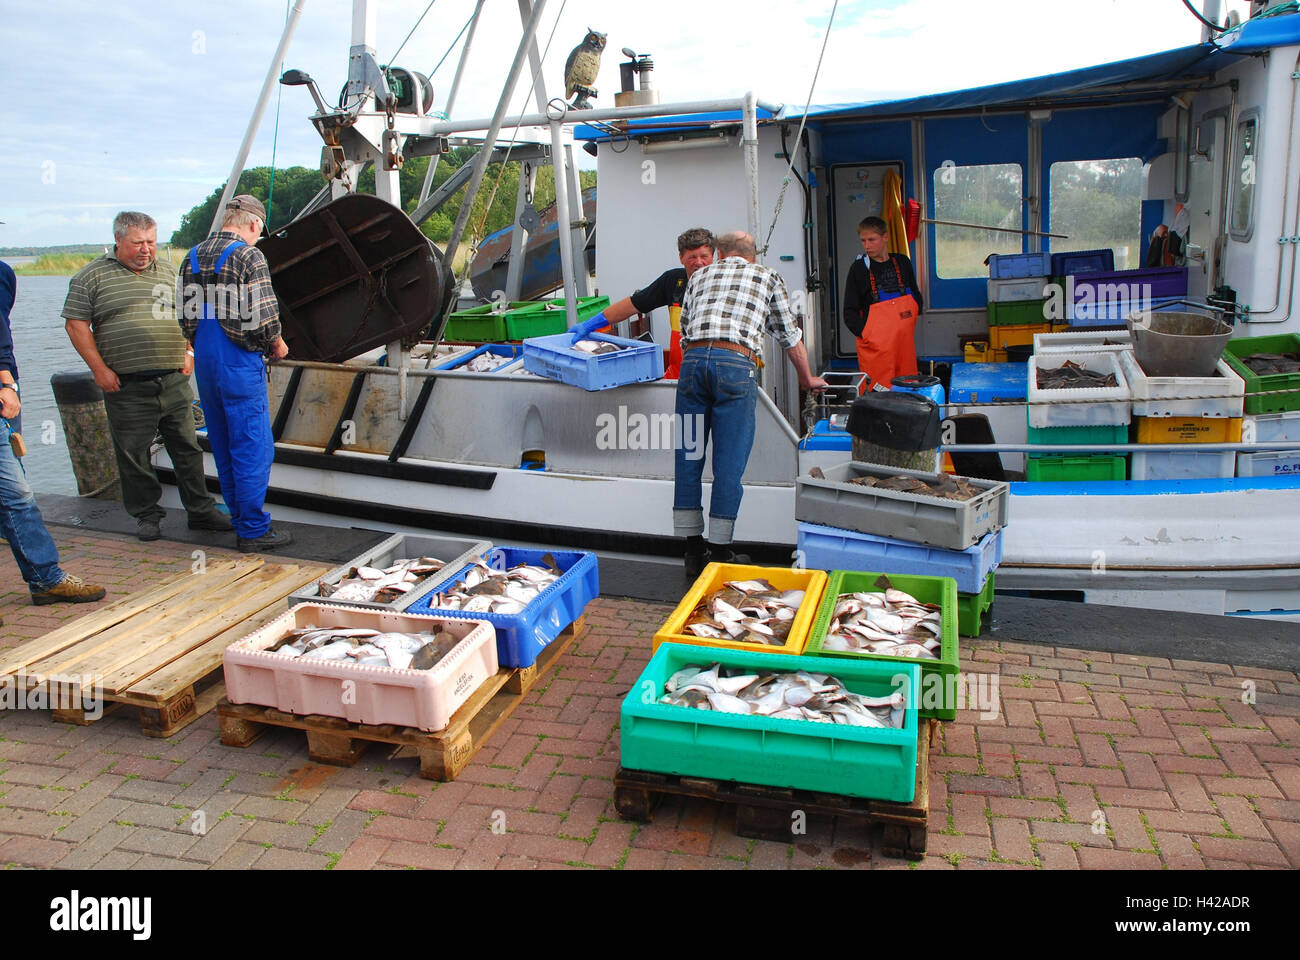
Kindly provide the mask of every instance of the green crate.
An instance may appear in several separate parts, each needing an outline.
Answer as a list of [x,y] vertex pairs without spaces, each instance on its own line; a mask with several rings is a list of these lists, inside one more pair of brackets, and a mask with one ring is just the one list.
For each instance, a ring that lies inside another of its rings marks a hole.
[[1129,440],[1129,424],[1038,428],[1028,425],[1029,411],[1026,405],[1027,435],[1027,442],[1031,444],[1127,444]]
[[1127,458],[1121,455],[1086,455],[1076,456],[1054,455],[1032,455],[1027,459],[1026,480],[1034,482],[1126,480]]
[[1039,325],[1051,322],[1044,315],[1045,299],[1027,301],[993,302],[987,303],[988,322],[990,326]]
[[500,342],[507,339],[507,320],[515,311],[530,309],[538,305],[533,302],[512,302],[506,311],[494,313],[495,303],[487,304],[452,313],[449,317],[443,335],[444,340],[471,342]]
[[[1281,413],[1300,409],[1300,373],[1263,375],[1256,374],[1240,360],[1258,353],[1300,353],[1300,334],[1279,334],[1268,336],[1232,339],[1228,341],[1223,359],[1245,382],[1245,414]],[[1254,392],[1287,389],[1297,391],[1289,394],[1277,394],[1266,396],[1249,396]]]
[[833,571],[804,650],[805,656],[876,661],[896,664],[917,663],[922,667],[920,717],[944,720],[956,720],[955,686],[959,665],[957,626],[957,597],[956,580],[949,577],[887,574],[894,587],[910,594],[923,603],[940,604],[942,631],[939,660],[927,660],[853,651],[825,651],[822,646],[838,597],[845,593],[879,591],[874,582],[882,575],[878,572]]
[[[568,329],[566,306],[563,298],[533,303],[525,310],[514,312],[506,319],[507,340],[517,340],[563,333]],[[577,310],[578,323],[590,319],[610,306],[610,299],[604,296],[579,298]]]
[[961,636],[978,637],[982,632],[982,621],[992,607],[995,589],[995,574],[990,572],[980,593],[976,594],[957,593],[957,609],[958,631]]
[[843,660],[830,664],[827,659],[662,643],[624,700],[620,711],[620,761],[623,768],[792,788],[907,803],[915,799],[919,721],[916,708],[908,704],[902,729],[887,729],[707,711],[658,703],[668,676],[688,665],[735,667],[760,673],[807,671],[833,674],[855,693],[882,697],[901,689],[909,698],[921,681],[916,661],[886,663]]

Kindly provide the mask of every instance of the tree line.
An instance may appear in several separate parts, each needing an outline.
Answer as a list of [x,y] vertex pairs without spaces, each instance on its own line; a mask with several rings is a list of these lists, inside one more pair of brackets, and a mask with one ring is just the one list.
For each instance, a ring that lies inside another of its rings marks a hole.
[[[326,184],[321,171],[297,166],[273,170],[269,167],[250,168],[241,174],[235,192],[252,194],[268,205],[268,229],[273,231],[287,225]],[[490,164],[471,213],[466,239],[488,235],[513,223],[516,195],[523,165],[512,161],[506,165]],[[225,186],[224,182],[182,217],[181,224],[171,237],[172,245],[189,249],[206,238]],[[419,157],[406,161],[399,173],[403,210],[409,214],[415,209],[431,157]],[[442,245],[449,239],[454,220],[466,193],[463,187],[442,207],[419,226],[429,239]],[[434,177],[434,190],[476,154],[476,148],[458,147],[443,156]],[[538,167],[533,202],[539,211],[554,201],[553,168],[548,164]],[[374,193],[374,174],[371,168],[360,177],[359,190],[364,193]],[[596,171],[579,171],[582,189],[595,185]],[[500,177],[494,196],[492,189]]]

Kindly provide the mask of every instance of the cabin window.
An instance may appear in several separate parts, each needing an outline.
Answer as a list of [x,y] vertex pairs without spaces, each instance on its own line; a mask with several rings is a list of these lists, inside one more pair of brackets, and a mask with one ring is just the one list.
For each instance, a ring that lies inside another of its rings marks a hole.
[[1237,239],[1248,240],[1253,232],[1253,202],[1257,172],[1256,165],[1258,150],[1258,114],[1243,118],[1238,124],[1233,155],[1235,167],[1232,178],[1232,196],[1230,230],[1232,236]]
[[956,166],[948,164],[934,170],[935,219],[987,227],[998,227],[1018,232],[1006,232],[936,224],[935,254],[937,275],[945,279],[988,277],[985,258],[990,254],[1018,253],[1022,251],[1022,214],[1023,176],[1020,164],[999,164]]
[[1053,253],[1083,250],[1110,249],[1114,251],[1115,270],[1138,269],[1144,261],[1141,245],[1141,205],[1143,161],[1139,158],[1112,159],[1056,162],[1051,165],[1049,173],[1049,191],[1050,233],[1067,235],[1068,239],[1051,238],[1050,247]]

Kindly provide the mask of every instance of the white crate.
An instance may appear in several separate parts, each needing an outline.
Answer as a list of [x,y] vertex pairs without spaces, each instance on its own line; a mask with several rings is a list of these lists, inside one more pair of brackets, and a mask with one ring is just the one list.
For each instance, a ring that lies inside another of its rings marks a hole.
[[1224,360],[1218,360],[1214,376],[1204,377],[1148,377],[1141,368],[1132,351],[1118,354],[1123,372],[1130,385],[1133,404],[1132,415],[1141,417],[1238,418],[1243,416],[1245,384],[1243,379],[1232,370]]
[[1300,449],[1291,451],[1278,451],[1249,454],[1243,453],[1237,455],[1237,476],[1242,477],[1300,476]]
[[[304,602],[227,648],[223,664],[227,696],[232,703],[254,703],[297,714],[316,714],[339,717],[355,723],[405,725],[428,731],[440,731],[477,688],[499,671],[495,628],[486,621],[395,613]],[[365,627],[387,632],[426,633],[446,629],[461,640],[430,670],[399,669],[337,661],[296,658],[266,650],[293,628],[310,627]]]
[[1288,412],[1247,416],[1243,418],[1243,442],[1300,441],[1300,411],[1288,411]]
[[1050,281],[1045,277],[1033,277],[1022,279],[991,279],[987,281],[987,299],[988,303],[1019,302],[1041,300],[1045,298],[1044,286]]
[[[1033,355],[1029,364],[1027,389],[1029,406],[1029,425],[1035,428],[1120,425],[1130,423],[1132,407],[1128,382],[1114,353],[1080,350]],[[1038,387],[1036,371],[1060,368],[1067,360],[1103,374],[1113,373],[1118,381],[1115,387],[1061,389],[1043,389]],[[1087,400],[1093,402],[1068,402],[1075,400]]]
[[1218,452],[1203,452],[1191,450],[1185,452],[1170,452],[1132,453],[1130,464],[1130,479],[1135,480],[1164,480],[1187,479],[1230,478],[1234,476],[1236,454],[1232,451]]
[[1043,333],[1035,334],[1033,339],[1034,353],[1050,353],[1075,350],[1117,352],[1131,351],[1133,346],[1131,335],[1128,330],[1088,330],[1084,329],[1055,333]]

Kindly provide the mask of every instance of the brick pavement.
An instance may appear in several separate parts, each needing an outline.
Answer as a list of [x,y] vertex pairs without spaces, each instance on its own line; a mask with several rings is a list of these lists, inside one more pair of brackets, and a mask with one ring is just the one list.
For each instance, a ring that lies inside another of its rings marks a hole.
[[[455,783],[420,780],[414,759],[393,759],[376,746],[353,768],[327,767],[309,761],[302,734],[271,730],[245,751],[221,746],[213,713],[166,741],[143,738],[134,717],[116,713],[87,728],[53,724],[45,713],[0,713],[0,867],[213,867],[227,869],[811,868],[967,869],[1300,868],[1300,677],[1285,672],[989,640],[962,642],[964,669],[999,679],[997,717],[966,709],[942,729],[931,756],[931,822],[926,860],[916,864],[883,855],[878,832],[811,818],[807,833],[782,843],[739,838],[731,811],[705,801],[664,802],[650,825],[622,823],[613,810],[611,778],[619,756],[618,714],[621,700],[649,657],[651,635],[669,611],[664,605],[601,597],[588,609],[589,634],[561,659],[558,671],[535,689]],[[68,569],[104,581],[115,598],[189,566],[191,545],[164,541],[145,546],[124,538],[54,528]],[[87,608],[29,606],[9,552],[0,555],[0,650],[44,633]]]

